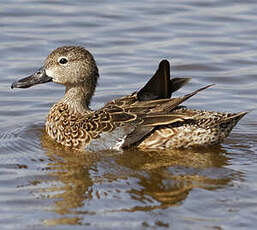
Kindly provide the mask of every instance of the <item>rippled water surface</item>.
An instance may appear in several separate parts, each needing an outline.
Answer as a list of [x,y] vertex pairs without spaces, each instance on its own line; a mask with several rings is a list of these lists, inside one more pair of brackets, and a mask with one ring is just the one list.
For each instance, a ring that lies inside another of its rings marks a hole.
[[[0,64],[1,70],[0,91],[0,229],[256,229],[257,213],[257,124],[256,120],[257,66],[257,2],[249,0],[243,1],[194,0],[168,1],[72,1],[56,0],[26,1],[2,0],[0,4]],[[196,108],[223,111],[252,111],[243,118],[223,144],[211,148],[186,151],[147,152],[128,151],[123,153],[117,152],[79,153],[65,150],[51,142],[43,132],[44,121],[51,105],[63,95],[64,87],[50,83],[23,90],[11,90],[10,85],[14,80],[28,75],[37,69],[51,50],[59,46],[71,44],[81,45],[88,48],[94,55],[100,70],[101,78],[92,103],[92,108],[98,108],[111,99],[127,94],[140,88],[155,71],[161,58],[168,58],[172,64],[172,75],[178,77],[192,77],[192,81],[175,95],[181,95],[208,84],[215,83],[215,86],[190,99],[184,104]]]

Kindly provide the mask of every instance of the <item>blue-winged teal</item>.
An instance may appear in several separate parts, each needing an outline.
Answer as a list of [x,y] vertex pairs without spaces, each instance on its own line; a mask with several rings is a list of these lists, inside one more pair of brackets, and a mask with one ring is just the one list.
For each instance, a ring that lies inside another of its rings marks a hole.
[[28,77],[12,83],[12,88],[26,88],[30,86],[47,82],[53,82],[65,85],[66,89],[64,97],[52,107],[48,115],[45,127],[49,136],[57,142],[63,145],[78,149],[100,150],[101,149],[119,149],[133,147],[137,147],[142,149],[157,148],[187,148],[193,146],[205,146],[220,143],[230,132],[235,125],[247,112],[235,113],[223,113],[203,111],[190,109],[180,105],[184,101],[201,91],[209,87],[210,85],[202,88],[182,97],[174,98],[170,98],[173,92],[177,90],[188,82],[189,78],[180,78],[170,79],[170,66],[168,60],[162,60],[157,71],[147,84],[140,90],[129,95],[114,100],[108,103],[101,109],[94,111],[90,110],[89,106],[91,98],[94,93],[97,82],[99,76],[98,71],[94,58],[85,48],[77,46],[64,46],[54,50],[46,59],[43,66],[34,74]]

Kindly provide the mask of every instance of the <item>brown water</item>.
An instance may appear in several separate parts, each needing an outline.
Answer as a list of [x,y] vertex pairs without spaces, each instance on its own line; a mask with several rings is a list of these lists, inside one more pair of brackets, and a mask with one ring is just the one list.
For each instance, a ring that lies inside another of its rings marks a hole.
[[[256,120],[257,68],[257,2],[249,0],[243,1],[195,1],[191,0],[171,1],[69,1],[32,0],[20,1],[3,0],[0,4],[0,65],[1,69],[0,90],[0,229],[181,229],[256,229],[257,213],[257,124]],[[178,77],[193,77],[190,83],[176,94],[180,95],[214,82],[216,86],[190,99],[186,105],[196,108],[231,112],[253,110],[238,125],[222,145],[211,148],[187,151],[145,152],[128,151],[123,153],[113,152],[84,153],[68,152],[51,142],[42,132],[45,117],[51,105],[63,95],[63,87],[50,83],[24,90],[11,90],[10,86],[12,82],[33,72],[42,64],[43,60],[52,49],[62,45],[74,44],[86,46],[95,56],[101,73],[101,78],[92,104],[92,108],[98,108],[108,101],[115,97],[127,94],[140,88],[154,72],[161,58],[166,58],[172,61],[172,75]]]

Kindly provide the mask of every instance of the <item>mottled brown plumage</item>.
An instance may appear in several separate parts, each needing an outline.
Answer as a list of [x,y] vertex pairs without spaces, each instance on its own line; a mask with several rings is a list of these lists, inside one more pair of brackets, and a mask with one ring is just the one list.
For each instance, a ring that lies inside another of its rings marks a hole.
[[30,87],[32,85],[52,81],[66,86],[65,96],[56,104],[52,107],[48,115],[46,123],[46,130],[49,136],[57,142],[63,145],[78,149],[98,150],[107,149],[117,149],[133,147],[137,147],[142,149],[155,148],[187,148],[193,146],[203,146],[220,143],[230,132],[235,125],[246,113],[243,112],[235,114],[211,112],[189,109],[179,105],[199,92],[211,86],[211,85],[202,88],[182,97],[174,98],[170,98],[173,92],[177,90],[188,82],[189,78],[178,78],[170,79],[170,66],[167,60],[161,61],[158,70],[144,87],[139,91],[107,103],[104,107],[96,111],[92,111],[88,107],[96,86],[98,77],[98,70],[92,55],[85,48],[74,46],[66,46],[58,48],[51,53],[46,60],[44,65],[38,72],[31,76],[14,83],[11,87],[24,88]]

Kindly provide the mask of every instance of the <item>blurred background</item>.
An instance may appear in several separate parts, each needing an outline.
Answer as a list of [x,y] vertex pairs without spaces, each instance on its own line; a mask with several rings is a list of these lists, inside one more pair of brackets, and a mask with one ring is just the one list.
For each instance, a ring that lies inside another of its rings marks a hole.
[[[113,1],[22,0],[24,1],[2,0],[0,4],[0,66],[1,70],[0,85],[0,229],[75,229],[256,229],[257,203],[256,193],[257,187],[257,140],[256,103],[257,83],[256,79],[257,67],[257,2],[252,0],[238,1],[205,0]],[[79,153],[65,150],[51,142],[43,132],[45,118],[51,106],[63,96],[64,87],[50,83],[23,90],[11,90],[10,86],[13,81],[29,75],[39,68],[48,54],[54,49],[63,45],[80,45],[86,47],[95,57],[100,73],[100,80],[91,107],[97,109],[114,98],[128,94],[142,87],[155,71],[161,59],[166,58],[171,62],[171,73],[173,77],[192,77],[190,83],[179,91],[176,96],[183,95],[208,84],[215,83],[215,86],[197,95],[185,103],[187,106],[199,109],[234,112],[241,111],[251,111],[237,126],[223,144],[206,149],[157,152],[147,152],[129,151],[122,153],[113,152]]]

